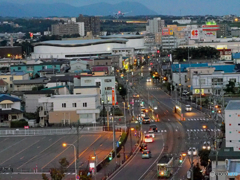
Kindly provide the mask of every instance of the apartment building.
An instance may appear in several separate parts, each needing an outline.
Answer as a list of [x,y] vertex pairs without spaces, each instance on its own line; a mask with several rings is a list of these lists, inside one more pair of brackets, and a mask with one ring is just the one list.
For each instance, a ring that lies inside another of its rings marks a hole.
[[79,34],[79,24],[71,23],[67,23],[69,24],[55,24],[51,26],[52,35],[60,35],[58,36],[68,35]]
[[92,32],[93,35],[100,35],[100,19],[99,17],[91,16],[83,16],[81,13],[77,19],[77,24],[78,22],[82,22],[84,23],[84,27],[85,35],[87,35],[87,32]]

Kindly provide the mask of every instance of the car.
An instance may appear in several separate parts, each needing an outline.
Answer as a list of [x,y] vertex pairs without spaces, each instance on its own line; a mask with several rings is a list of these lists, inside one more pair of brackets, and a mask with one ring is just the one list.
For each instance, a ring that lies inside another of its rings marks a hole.
[[150,124],[150,120],[151,121],[149,117],[144,117],[142,123],[145,124]]
[[210,150],[211,148],[210,141],[205,141],[203,144],[202,149],[206,150]]
[[145,107],[143,106],[141,106],[141,111],[145,111]]
[[194,155],[192,156],[197,156],[198,154],[197,149],[194,147],[191,148],[191,146],[188,150],[188,154],[190,157],[192,153]]
[[189,95],[189,92],[187,90],[183,90],[183,91],[182,95],[185,96]]
[[153,124],[149,126],[149,130],[153,131],[154,132],[158,132],[158,129],[156,124]]
[[139,94],[133,94],[133,97],[139,98]]
[[155,136],[154,132],[149,132],[148,130],[148,134],[145,135],[151,135],[154,139],[155,137]]
[[192,107],[190,105],[186,105],[185,108],[186,112],[191,112],[192,111]]
[[148,135],[145,135],[144,141],[145,143],[149,142],[153,142],[154,141],[152,135],[146,134]]
[[148,158],[146,159],[148,159],[152,157],[151,152],[150,150],[145,150],[143,151],[142,152],[142,159]]
[[141,112],[141,117],[145,117],[145,115],[146,117],[145,112]]
[[147,149],[147,144],[143,143],[139,146],[140,151],[148,150]]
[[153,81],[152,80],[149,76],[146,81],[149,82]]

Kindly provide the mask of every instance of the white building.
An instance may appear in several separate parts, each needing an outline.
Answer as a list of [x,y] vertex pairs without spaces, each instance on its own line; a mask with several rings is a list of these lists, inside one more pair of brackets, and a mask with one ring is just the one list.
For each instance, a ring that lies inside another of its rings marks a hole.
[[77,22],[79,29],[79,34],[80,36],[84,36],[85,35],[84,22]]
[[239,140],[240,140],[239,136],[240,132],[240,124],[239,120],[240,116],[240,101],[238,100],[230,100],[226,108],[225,109],[225,127],[226,143],[226,147],[233,147],[234,151],[240,151],[240,144]]
[[177,38],[174,36],[162,36],[161,39],[162,45],[162,49],[165,50],[171,50],[177,48],[178,44],[177,42]]
[[34,52],[32,53],[32,57],[33,59],[46,58],[65,58],[92,57],[96,57],[102,55],[111,55],[111,52],[113,48],[125,48],[128,41],[127,39],[122,39],[118,38],[120,39],[102,39],[80,40],[56,40],[39,42],[34,44]]
[[47,97],[41,98],[38,101],[41,106],[41,110],[39,113],[40,119],[40,123],[41,125],[45,125],[49,123],[60,123],[65,125],[75,123],[79,120],[81,124],[86,123],[95,123],[97,118],[99,117],[100,109],[100,104],[99,95],[97,94],[81,94],[79,95],[56,95],[51,97]]
[[163,20],[159,17],[160,18],[153,18],[152,20],[148,20],[149,24],[149,27],[145,29],[148,30],[149,30],[149,32],[154,34],[158,32],[162,32],[162,29],[165,25],[165,21]]
[[179,24],[190,24],[191,22],[191,20],[183,19],[179,19],[181,20],[172,20],[173,23],[176,22]]

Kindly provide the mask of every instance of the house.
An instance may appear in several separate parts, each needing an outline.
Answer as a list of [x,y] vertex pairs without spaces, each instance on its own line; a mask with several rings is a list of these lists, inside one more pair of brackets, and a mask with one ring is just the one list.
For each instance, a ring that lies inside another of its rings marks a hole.
[[81,124],[90,123],[96,122],[96,120],[99,116],[100,112],[100,101],[97,94],[82,94],[80,95],[56,95],[49,97],[40,98],[38,101],[41,106],[39,114],[40,118],[40,123],[42,126],[50,124],[61,124],[66,125],[75,124],[79,121]]
[[227,60],[231,61],[232,59],[232,50],[230,49],[218,49],[218,50],[220,53],[220,60]]
[[108,66],[112,64],[112,59],[107,57],[98,57],[100,58],[96,58],[95,57],[94,62],[95,67],[97,65]]
[[46,83],[46,88],[49,88],[59,86],[68,86],[69,89],[72,93],[73,87],[73,77],[75,76],[71,75],[65,75],[61,76],[51,76],[47,84]]
[[35,88],[39,89],[40,88],[44,88],[48,81],[48,79],[46,78],[36,78],[38,79],[24,80],[17,80],[13,81],[14,87],[14,91],[32,91],[34,87]]
[[[108,76],[81,76],[80,80],[81,82],[81,86],[99,86],[100,88],[100,98],[104,100],[104,103],[106,103],[108,99],[108,103],[111,104],[112,104],[112,88],[115,88],[115,76],[110,76],[106,75]],[[115,102],[117,102],[116,93],[116,89],[114,92],[115,100]]]
[[35,64],[30,64],[18,65],[14,65],[10,67],[10,70],[11,72],[22,71],[26,73],[29,73],[30,77],[34,77],[37,75],[35,74],[40,75],[39,71],[46,69],[50,69],[50,71],[54,71],[54,70],[58,72],[61,72],[61,68],[62,69],[64,65],[63,62],[43,62],[45,63]]
[[0,93],[4,93],[7,92],[8,85],[7,81],[6,83],[3,79],[0,79]]
[[236,64],[240,64],[240,53],[233,53],[232,56],[233,62]]
[[73,94],[75,95],[86,94],[97,94],[98,96],[98,101],[99,99],[101,103],[100,91],[100,87],[98,86],[75,86],[73,90]]
[[1,73],[0,75],[0,79],[4,80],[8,85],[7,86],[7,91],[11,91],[10,92],[14,90],[13,83],[13,81],[18,80],[29,80],[30,78],[28,73],[22,72],[14,72],[10,73],[11,72],[7,73]]
[[47,88],[41,89],[44,90],[53,90],[54,92],[54,94],[59,95],[66,95],[71,94],[71,92],[68,86],[64,85],[66,86],[58,86]]
[[77,59],[79,60],[70,61],[70,68],[72,68],[68,71],[74,73],[78,73],[88,69],[90,69],[93,64],[93,61],[91,60],[85,60]]
[[110,75],[112,72],[112,66],[102,65],[97,65],[95,66],[94,66],[91,68],[93,76],[99,76]]
[[10,122],[18,120],[23,119],[23,112],[21,110],[21,99],[16,98],[5,94],[0,94],[0,126],[9,126],[10,128]]

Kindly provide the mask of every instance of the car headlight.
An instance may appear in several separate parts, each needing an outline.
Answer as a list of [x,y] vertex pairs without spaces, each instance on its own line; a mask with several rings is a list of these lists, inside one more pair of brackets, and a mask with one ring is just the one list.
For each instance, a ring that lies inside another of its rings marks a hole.
[[196,155],[196,152],[193,152],[194,155]]
[[206,146],[201,147],[204,149],[206,149]]

